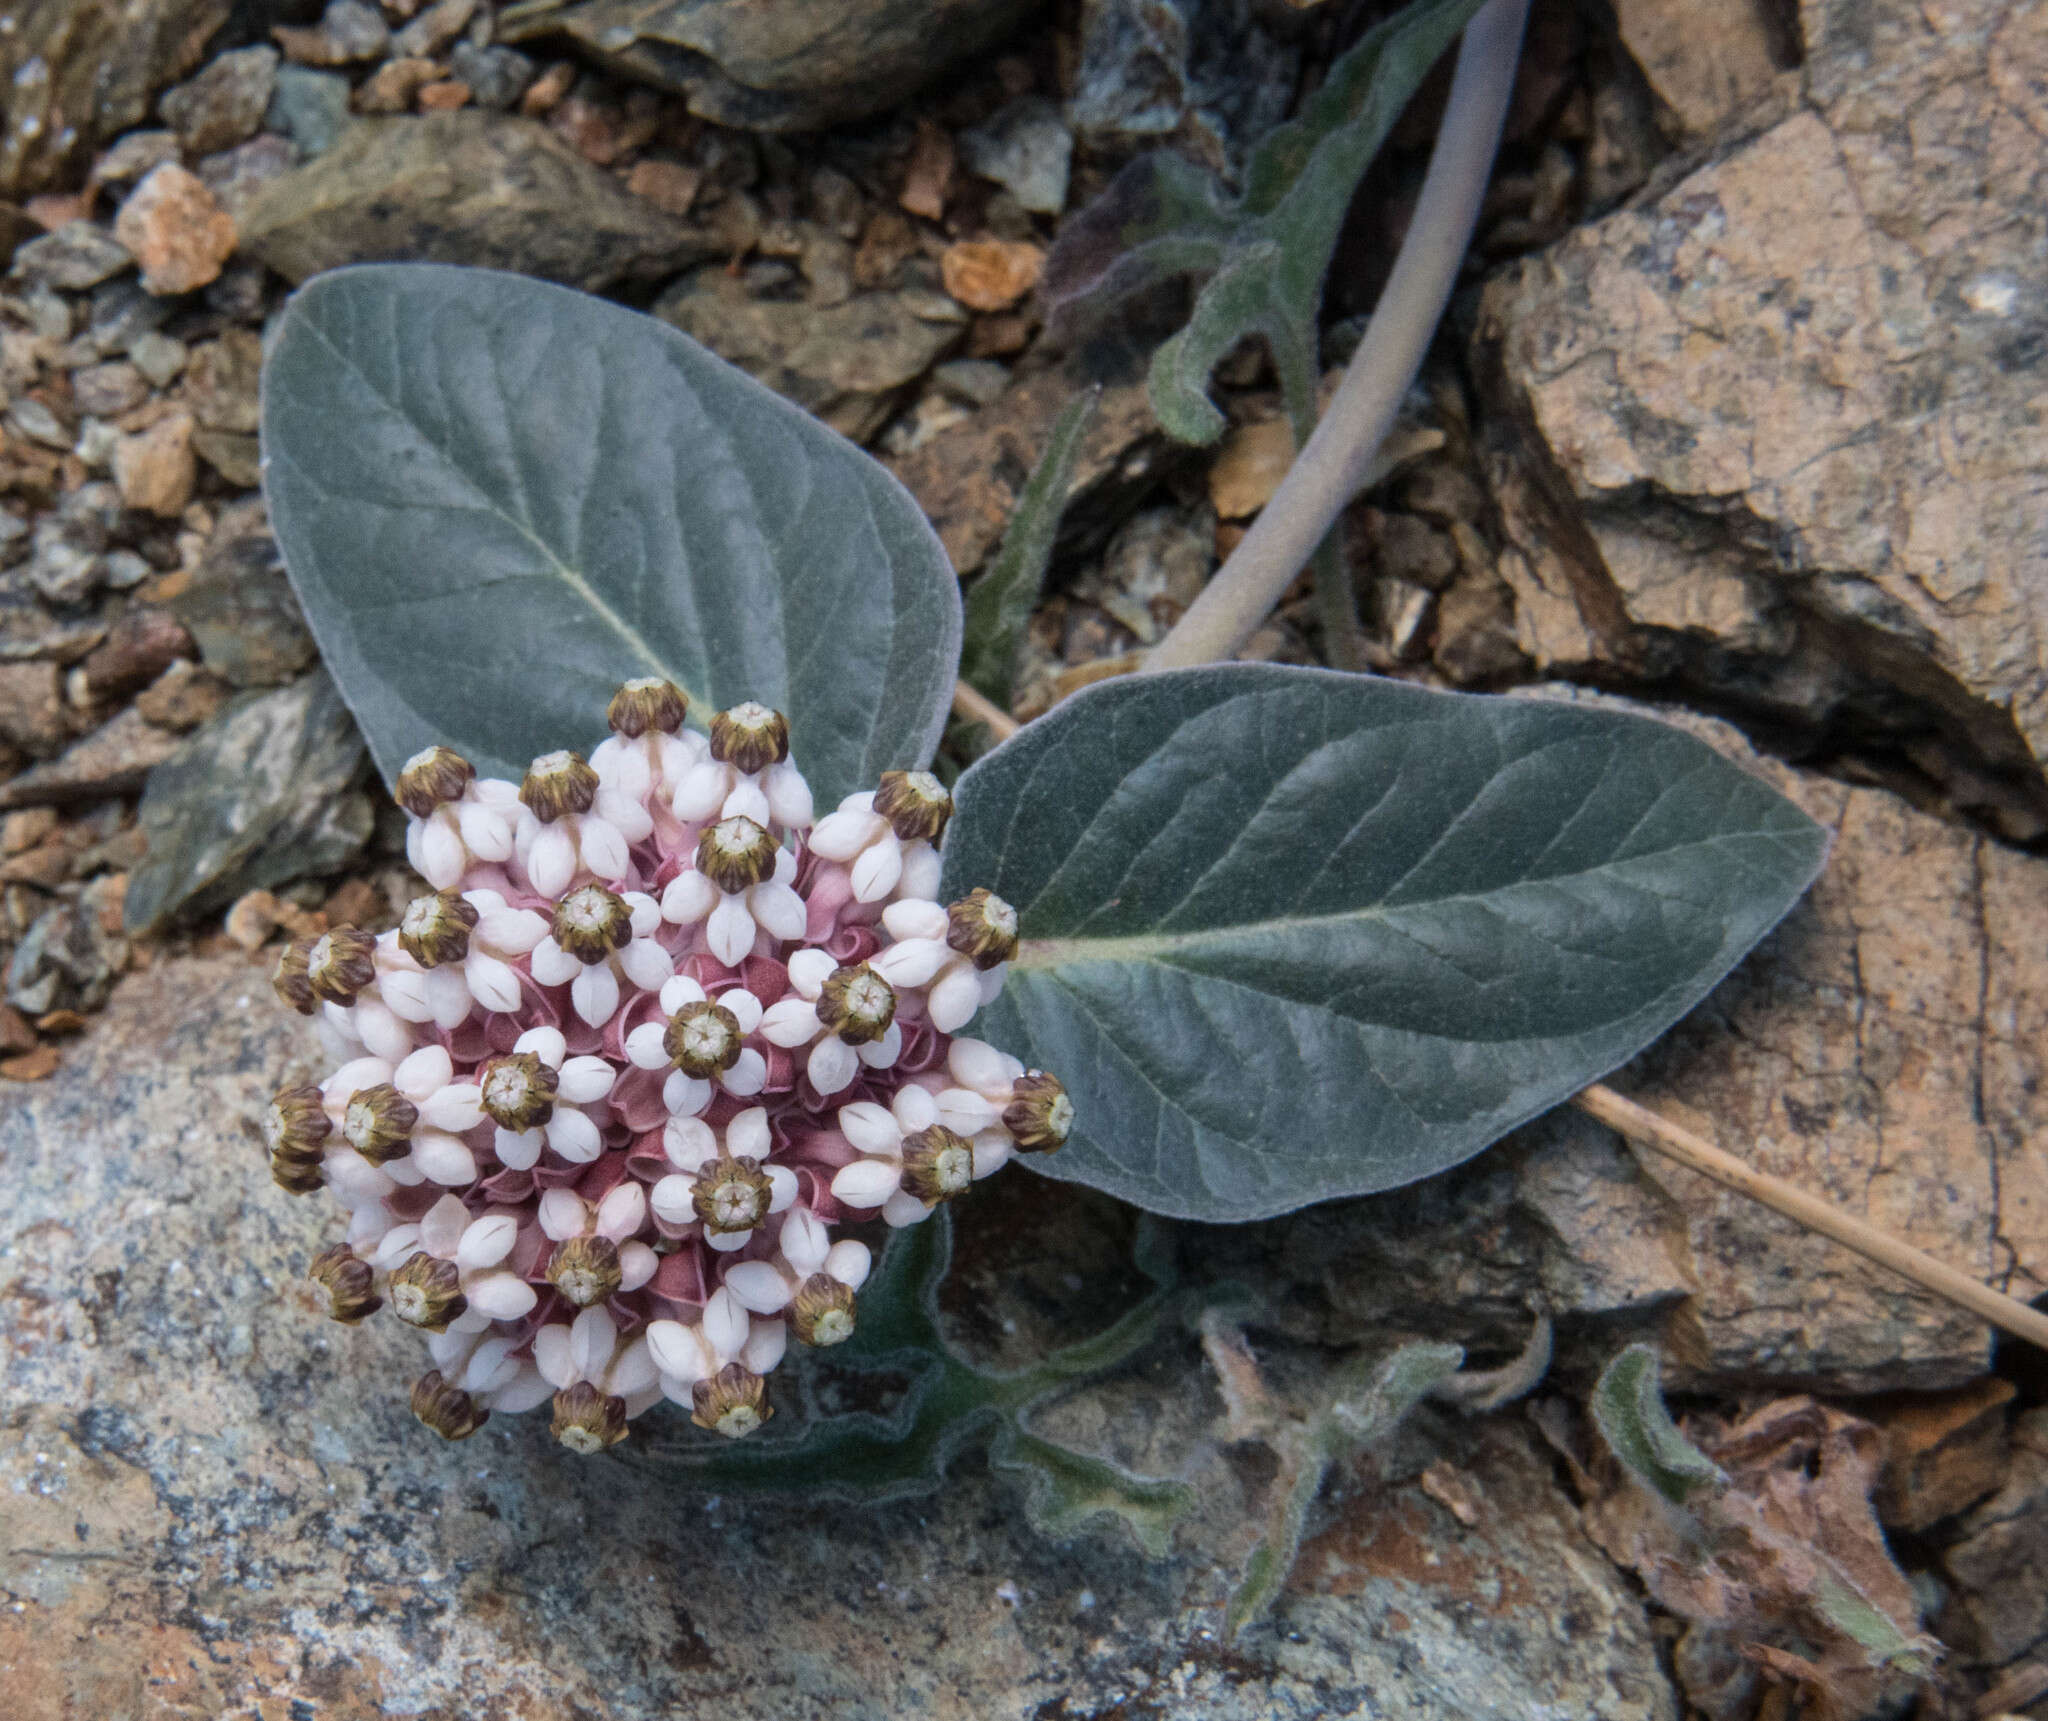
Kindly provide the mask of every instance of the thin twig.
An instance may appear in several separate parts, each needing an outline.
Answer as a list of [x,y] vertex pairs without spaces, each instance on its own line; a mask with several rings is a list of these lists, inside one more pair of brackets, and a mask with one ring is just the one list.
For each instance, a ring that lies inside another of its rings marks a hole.
[[1599,1121],[1633,1140],[1775,1211],[1902,1276],[1997,1327],[2048,1350],[2048,1316],[1785,1181],[1758,1170],[1688,1130],[1598,1083],[1577,1094],[1571,1102]]
[[990,730],[998,742],[1005,740],[1016,733],[1021,726],[1017,720],[965,681],[956,680],[951,709],[955,716],[965,721],[982,724]]
[[1464,31],[1448,105],[1410,229],[1356,354],[1324,418],[1236,550],[1143,666],[1147,670],[1185,667],[1229,658],[1251,637],[1360,487],[1433,338],[1468,247],[1491,170],[1516,70],[1528,0],[1490,0]]

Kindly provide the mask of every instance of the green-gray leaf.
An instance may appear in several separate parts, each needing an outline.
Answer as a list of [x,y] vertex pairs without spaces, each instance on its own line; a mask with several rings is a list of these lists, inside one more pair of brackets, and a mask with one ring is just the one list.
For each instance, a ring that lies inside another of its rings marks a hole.
[[1079,1123],[1065,1151],[1030,1163],[1168,1215],[1236,1222],[1413,1181],[1454,1165],[1624,1061],[1686,1013],[1797,899],[1824,860],[1826,834],[1778,793],[1689,735],[1649,719],[1559,702],[1445,694],[1373,678],[1267,665],[1230,665],[1111,681],[1074,696],[964,774],[945,850],[945,892],[983,883],[1017,907],[1025,946],[975,1032],[1069,1084]]
[[380,265],[318,276],[289,302],[264,365],[265,488],[276,532],[325,661],[357,715],[387,781],[415,749],[445,741],[488,772],[516,777],[537,753],[601,740],[606,699],[626,677],[666,674],[691,696],[694,720],[750,697],[788,713],[794,755],[826,808],[889,768],[922,765],[936,743],[950,700],[962,627],[956,581],[939,542],[905,490],[860,451],[676,331],[618,306],[519,276],[435,266]]
[[1668,1414],[1659,1385],[1660,1360],[1654,1347],[1639,1344],[1626,1348],[1601,1374],[1591,1399],[1592,1417],[1611,1450],[1633,1476],[1675,1505],[1683,1505],[1696,1491],[1722,1478],[1720,1468],[1685,1437]]

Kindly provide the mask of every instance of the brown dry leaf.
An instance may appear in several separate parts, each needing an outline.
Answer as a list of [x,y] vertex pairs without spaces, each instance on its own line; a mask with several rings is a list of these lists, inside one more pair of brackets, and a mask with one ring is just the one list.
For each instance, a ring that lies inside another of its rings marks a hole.
[[44,1043],[34,1050],[20,1056],[0,1060],[0,1081],[30,1082],[44,1080],[54,1073],[59,1064],[59,1053],[54,1045]]
[[970,309],[983,312],[1001,312],[1013,306],[1037,284],[1044,265],[1044,251],[1028,242],[992,240],[963,241],[950,246],[940,258],[942,278],[946,293]]
[[1796,1679],[1815,1699],[1861,1715],[1888,1689],[1927,1670],[1939,1647],[1920,1633],[1919,1605],[1907,1580],[1892,1560],[1870,1502],[1884,1459],[1884,1437],[1872,1425],[1804,1396],[1775,1401],[1726,1428],[1699,1421],[1686,1431],[1728,1475],[1726,1483],[1679,1511],[1627,1476],[1605,1452],[1584,1514],[1588,1531],[1613,1559],[1639,1574],[1655,1601],[1688,1621],[1716,1626],[1747,1640],[1745,1652],[1779,1678]]
[[1241,520],[1258,512],[1272,496],[1294,460],[1295,444],[1291,425],[1285,419],[1277,418],[1238,427],[1225,437],[1208,477],[1209,494],[1220,520]]
[[953,179],[955,160],[954,143],[948,134],[929,121],[922,121],[906,171],[905,180],[898,199],[900,206],[910,213],[935,221],[942,219],[946,197]]

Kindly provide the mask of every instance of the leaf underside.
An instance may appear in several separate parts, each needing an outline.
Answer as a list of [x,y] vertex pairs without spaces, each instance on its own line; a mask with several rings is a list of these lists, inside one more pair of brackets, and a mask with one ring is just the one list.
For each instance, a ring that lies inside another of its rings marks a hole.
[[1241,664],[1119,680],[1084,690],[965,773],[945,851],[945,893],[984,883],[1018,908],[1025,947],[975,1031],[1069,1085],[1079,1122],[1065,1150],[1029,1163],[1173,1217],[1236,1222],[1405,1184],[1448,1168],[1625,1061],[1689,1010],[1794,903],[1825,859],[1826,833],[1775,791],[1686,733],[1646,718],[1558,702],[1438,693],[1365,676]]
[[905,490],[864,453],[670,327],[612,304],[519,276],[432,265],[369,265],[316,277],[287,306],[263,369],[265,489],[274,527],[324,660],[354,710],[387,782],[414,751],[438,741],[458,748],[484,772],[517,778],[535,755],[600,740],[608,695],[627,677],[665,674],[690,694],[693,722],[742,699],[758,698],[789,715],[793,752],[826,808],[889,768],[922,765],[935,745],[949,704],[962,627],[957,585],[939,541]]

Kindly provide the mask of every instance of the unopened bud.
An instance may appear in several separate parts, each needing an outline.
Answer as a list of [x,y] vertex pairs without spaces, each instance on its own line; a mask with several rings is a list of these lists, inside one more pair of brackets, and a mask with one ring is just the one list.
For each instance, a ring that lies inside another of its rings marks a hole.
[[735,894],[767,880],[773,875],[778,847],[769,832],[749,817],[735,815],[705,829],[699,839],[696,860],[698,869],[726,894]]
[[933,1125],[904,1137],[901,1188],[926,1204],[947,1201],[967,1191],[973,1180],[972,1147],[968,1141],[942,1125]]
[[1018,949],[1018,923],[1015,909],[985,888],[976,888],[966,897],[948,906],[947,943],[953,950],[967,957],[978,970],[986,971],[1014,958]]
[[500,1126],[517,1134],[539,1126],[551,1118],[559,1080],[556,1072],[535,1053],[511,1053],[486,1061],[478,1074],[482,1108]]
[[602,1303],[618,1291],[623,1278],[618,1248],[612,1240],[601,1236],[587,1236],[568,1239],[556,1247],[545,1273],[567,1301],[581,1309]]
[[789,1306],[790,1328],[801,1342],[820,1347],[836,1345],[851,1337],[854,1331],[856,1304],[854,1292],[840,1281],[822,1272],[812,1274],[803,1282]]
[[319,1001],[310,981],[309,960],[316,939],[311,935],[293,938],[283,949],[273,974],[273,986],[279,997],[297,1013],[310,1016],[318,1009]]
[[527,771],[519,791],[519,800],[543,823],[551,823],[566,815],[587,813],[594,804],[600,783],[596,772],[580,755],[568,750],[558,750],[535,759]]
[[411,1134],[418,1120],[418,1108],[388,1082],[359,1090],[349,1100],[343,1115],[341,1135],[358,1154],[378,1166],[411,1152]]
[[752,1157],[740,1156],[716,1159],[706,1164],[698,1175],[692,1193],[693,1208],[709,1233],[723,1234],[749,1231],[759,1226],[767,1216],[772,1195],[771,1181]]
[[342,926],[315,939],[307,955],[307,978],[312,991],[319,999],[345,1007],[353,1005],[358,995],[375,980],[375,937],[357,928]]
[[430,1370],[416,1382],[411,1395],[411,1409],[416,1418],[434,1432],[451,1441],[466,1439],[487,1421],[489,1413],[477,1407],[472,1396],[448,1383],[438,1370]]
[[382,1298],[374,1293],[374,1270],[345,1244],[337,1244],[318,1255],[309,1266],[308,1276],[328,1292],[331,1318],[344,1324],[356,1324],[382,1306]]
[[953,798],[935,775],[924,771],[884,771],[872,802],[874,812],[886,819],[899,842],[922,841],[937,844],[953,812]]
[[789,729],[784,715],[757,702],[747,701],[714,715],[710,727],[710,751],[713,758],[747,774],[756,773],[789,757]]
[[756,1431],[774,1412],[767,1402],[765,1379],[742,1365],[733,1362],[720,1369],[715,1376],[696,1382],[692,1390],[693,1408],[692,1423],[734,1440]]
[[394,792],[396,802],[415,818],[427,818],[440,805],[460,799],[476,775],[473,766],[459,754],[443,746],[432,746],[414,755],[401,770]]
[[1059,1150],[1069,1138],[1075,1115],[1074,1105],[1059,1079],[1046,1072],[1033,1069],[1017,1079],[1012,1089],[1012,1099],[1002,1113],[1002,1124],[1021,1152],[1050,1152]]
[[651,729],[668,734],[677,734],[684,724],[688,703],[686,695],[672,682],[660,677],[645,677],[627,681],[615,693],[608,706],[607,721],[614,732],[629,739],[639,739]]
[[479,922],[479,911],[454,890],[415,897],[407,907],[398,929],[399,945],[425,969],[466,959],[472,932]]
[[851,1046],[882,1040],[894,1018],[897,1002],[893,988],[866,964],[838,967],[822,984],[816,1006],[819,1021],[826,1029]]
[[736,1065],[745,1040],[736,1017],[731,1010],[706,999],[685,1004],[669,1022],[664,1032],[663,1044],[668,1056],[685,1075],[705,1080]]
[[307,1085],[281,1091],[273,1099],[264,1116],[261,1127],[274,1181],[290,1193],[305,1194],[322,1187],[325,1144],[333,1131],[319,1087]]
[[602,961],[614,951],[623,947],[631,937],[631,909],[621,896],[594,882],[569,892],[555,908],[551,933],[562,950],[587,965]]
[[467,1299],[461,1292],[459,1270],[454,1262],[441,1259],[419,1251],[391,1276],[388,1289],[393,1312],[405,1323],[438,1333],[467,1311]]
[[589,1381],[582,1381],[554,1394],[551,1432],[562,1445],[587,1456],[604,1450],[624,1439],[628,1428],[623,1398],[606,1393]]

